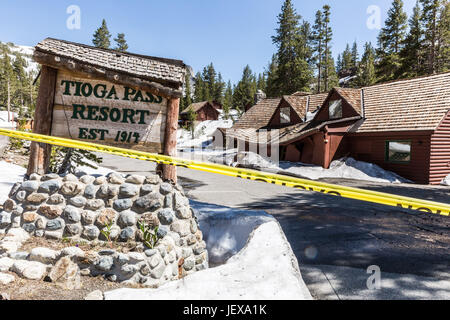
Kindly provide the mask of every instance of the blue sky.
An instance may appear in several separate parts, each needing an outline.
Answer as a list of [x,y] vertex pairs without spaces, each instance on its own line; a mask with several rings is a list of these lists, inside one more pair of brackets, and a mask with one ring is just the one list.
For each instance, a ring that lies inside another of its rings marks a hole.
[[[81,0],[1,0],[0,5],[0,41],[33,46],[46,37],[52,37],[72,41],[91,44],[92,34],[100,25],[103,18],[107,20],[110,31],[114,36],[120,32],[125,33],[130,47],[128,51],[142,54],[180,59],[192,66],[196,72],[212,61],[225,80],[229,79],[234,83],[240,79],[243,67],[248,63],[254,72],[263,72],[276,48],[272,43],[271,38],[277,25],[277,16],[284,0],[129,0],[125,1]],[[381,9],[381,22],[383,23],[392,0],[293,0],[297,13],[310,22],[314,22],[315,12],[325,4],[331,5],[333,33],[333,52],[335,56],[344,49],[347,42],[358,41],[360,53],[365,40],[375,44],[379,30],[367,28],[366,22],[370,16],[366,9],[373,4]],[[77,30],[70,30],[65,26],[69,15],[65,12],[70,5],[78,5],[81,10],[81,28]],[[411,13],[416,0],[404,0],[406,13]]]

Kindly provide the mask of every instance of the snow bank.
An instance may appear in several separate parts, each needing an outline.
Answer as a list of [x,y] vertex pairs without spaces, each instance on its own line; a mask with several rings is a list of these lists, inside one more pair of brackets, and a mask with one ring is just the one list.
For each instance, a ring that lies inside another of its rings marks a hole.
[[3,204],[8,198],[9,193],[14,184],[18,182],[22,182],[26,173],[26,169],[22,167],[2,161],[0,161],[0,204],[4,205]]
[[[164,285],[157,289],[121,289],[105,292],[105,300],[282,300],[308,300],[312,298],[303,280],[298,266],[298,262],[278,222],[263,212],[251,212],[193,202],[192,205],[200,211],[199,217],[200,227],[208,239],[207,243],[208,251],[214,255],[214,247],[218,245],[226,251],[231,252],[242,245],[242,250],[237,254],[231,257],[225,264],[192,274],[183,279]],[[220,245],[221,240],[226,243]],[[211,249],[208,245],[214,245]]]
[[310,179],[315,180],[325,178],[341,178],[358,180],[388,183],[408,183],[410,181],[401,177],[395,173],[383,169],[377,165],[356,160],[352,158],[344,158],[332,162],[329,169],[325,169],[320,166],[305,165],[300,163],[282,162],[280,164],[281,171],[278,173],[288,173],[301,176]]
[[[228,118],[234,120],[232,121],[237,121],[239,119],[239,115],[240,116],[238,111],[234,109],[232,109],[229,111]],[[224,120],[224,117],[225,115],[223,110],[218,110],[219,112],[219,120]]]
[[194,130],[194,137],[192,140],[192,135],[190,131],[183,129],[179,129],[177,132],[177,144],[178,148],[202,147],[206,147],[212,143],[212,137],[215,131],[219,128],[230,128],[234,125],[232,120],[218,120],[216,121],[210,120],[199,123]]
[[199,223],[199,226],[203,233],[203,238],[207,245],[210,266],[223,264],[232,256],[238,253],[245,245],[251,232],[260,225],[275,220],[272,216],[263,211],[253,211],[233,209],[226,207],[211,204],[207,204],[191,200],[190,202],[191,206],[194,210]]
[[329,169],[325,169],[320,166],[300,163],[286,162],[280,162],[278,165],[272,161],[254,153],[250,152],[225,152],[221,154],[212,156],[208,159],[210,162],[219,163],[235,167],[237,166],[267,171],[282,174],[298,176],[307,179],[316,180],[326,178],[341,178],[368,181],[387,183],[409,183],[410,181],[392,172],[383,169],[377,165],[356,160],[352,158],[344,158],[332,162]]

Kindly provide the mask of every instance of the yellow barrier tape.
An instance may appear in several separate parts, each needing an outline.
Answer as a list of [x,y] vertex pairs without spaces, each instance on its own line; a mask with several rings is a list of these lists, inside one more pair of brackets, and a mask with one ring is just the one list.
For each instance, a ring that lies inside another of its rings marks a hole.
[[159,164],[165,164],[229,176],[294,188],[301,190],[316,192],[391,206],[446,216],[450,216],[450,204],[436,202],[379,192],[325,183],[293,177],[247,169],[235,168],[223,165],[189,160],[144,152],[80,141],[11,130],[4,129],[0,129],[0,135],[42,143],[97,152],[106,153],[141,160],[155,162]]

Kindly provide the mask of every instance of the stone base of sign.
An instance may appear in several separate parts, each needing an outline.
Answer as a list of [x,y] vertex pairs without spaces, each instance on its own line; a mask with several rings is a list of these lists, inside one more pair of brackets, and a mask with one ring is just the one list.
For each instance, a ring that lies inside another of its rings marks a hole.
[[[42,176],[32,175],[29,180],[14,186],[0,213],[0,234],[6,235],[0,242],[0,271],[12,271],[25,278],[39,280],[47,276],[54,282],[62,281],[65,286],[77,288],[76,275],[103,275],[112,281],[156,287],[167,281],[175,280],[208,267],[208,254],[197,220],[181,187],[162,182],[158,176],[142,176],[132,175],[125,177],[115,172],[107,176],[94,176],[82,174],[61,176],[52,174]],[[77,247],[67,247],[60,250],[54,250],[46,248],[35,248],[27,252],[21,252],[20,247],[30,236],[47,238],[60,243],[87,243],[136,242],[137,245],[133,252],[104,248],[99,251],[84,251]],[[157,231],[158,242],[152,247],[144,240],[149,231]],[[140,228],[140,224],[146,224],[145,233]]]

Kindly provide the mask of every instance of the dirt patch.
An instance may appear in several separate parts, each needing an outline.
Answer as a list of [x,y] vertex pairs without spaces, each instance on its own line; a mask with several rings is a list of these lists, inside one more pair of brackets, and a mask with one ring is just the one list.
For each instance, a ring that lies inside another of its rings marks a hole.
[[27,168],[29,160],[29,148],[24,148],[13,150],[9,148],[0,156],[0,161],[5,161],[5,162],[14,164],[22,167]]
[[142,288],[139,286],[125,285],[109,281],[100,276],[95,278],[82,276],[81,279],[82,288],[78,290],[69,290],[61,288],[57,284],[48,282],[27,280],[19,278],[16,274],[12,273],[8,273],[17,277],[14,282],[7,285],[1,286],[0,293],[7,293],[11,300],[83,300],[90,293],[96,290],[100,290],[103,292],[123,288]]

